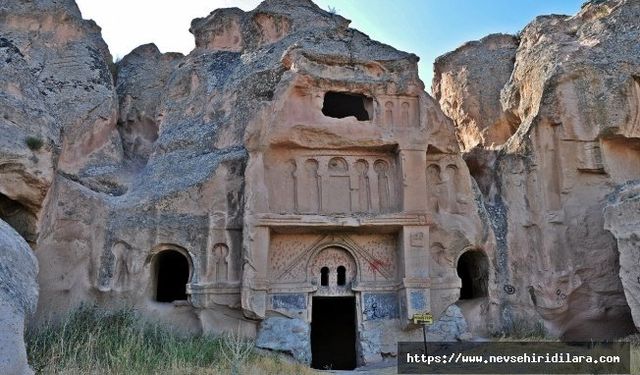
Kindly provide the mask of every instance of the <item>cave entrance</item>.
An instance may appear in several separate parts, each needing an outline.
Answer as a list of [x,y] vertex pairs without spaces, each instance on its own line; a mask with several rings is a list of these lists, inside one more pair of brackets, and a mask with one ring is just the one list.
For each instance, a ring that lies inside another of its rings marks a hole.
[[356,366],[356,312],[355,297],[313,297],[312,306],[311,340],[312,360],[312,367],[316,369],[349,370],[353,370]]
[[160,252],[155,256],[156,268],[156,301],[161,302],[170,302],[183,300],[187,300],[186,285],[188,283],[190,270],[188,260],[186,256],[180,252],[175,250],[165,250]]
[[17,201],[13,200],[2,194],[0,194],[0,219],[4,221],[8,224],[29,243],[32,244],[36,242],[36,217],[24,205]]
[[351,116],[355,117],[358,121],[366,121],[370,120],[370,114],[373,108],[373,100],[365,95],[359,94],[336,92],[327,92],[324,97],[322,112],[325,116],[336,118],[343,118]]
[[488,296],[489,261],[485,253],[479,250],[469,250],[462,254],[457,263],[457,272],[462,281],[462,286],[460,292],[460,300],[471,299]]

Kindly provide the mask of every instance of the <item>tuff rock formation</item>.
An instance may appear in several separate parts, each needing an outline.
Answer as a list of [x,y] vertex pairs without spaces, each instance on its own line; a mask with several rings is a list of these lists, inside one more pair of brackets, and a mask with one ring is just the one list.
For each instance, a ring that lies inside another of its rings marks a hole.
[[0,373],[10,375],[20,375],[33,373],[27,363],[26,351],[23,339],[25,318],[34,312],[37,303],[38,293],[38,287],[36,281],[38,266],[36,258],[28,244],[10,225],[0,219],[0,333]]
[[515,131],[518,125],[515,118],[510,112],[503,110],[500,100],[500,91],[508,81],[513,70],[519,41],[516,36],[501,34],[492,34],[479,41],[469,42],[452,52],[437,58],[434,67],[434,81],[432,90],[444,113],[455,121],[458,138],[463,152],[467,152],[477,146],[493,150],[505,143]]
[[[417,75],[417,57],[372,40],[348,26],[350,21],[320,9],[309,0],[266,0],[254,10],[220,9],[191,23],[196,48],[187,55],[160,52],[154,45],[140,45],[115,66],[94,22],[83,20],[73,0],[14,1],[0,4],[0,128],[0,216],[29,241],[42,265],[37,319],[62,315],[84,301],[109,308],[132,305],[148,316],[187,332],[233,332],[256,338],[260,347],[287,352],[318,367],[331,365],[329,352],[314,353],[314,347],[329,347],[350,355],[351,366],[371,363],[395,353],[397,340],[421,339],[422,330],[411,318],[430,312],[436,320],[427,333],[431,340],[465,340],[542,324],[552,336],[567,338],[612,338],[634,332],[632,313],[637,315],[637,290],[632,284],[635,265],[618,264],[633,256],[635,194],[620,192],[639,177],[640,77],[637,22],[640,4],[626,0],[588,2],[577,16],[539,16],[517,36],[493,35],[466,45],[436,60],[432,99]],[[323,342],[322,331],[331,332],[345,347]],[[603,211],[609,204],[606,229]]]
[[[622,285],[617,275],[632,267],[627,257],[619,257],[615,239],[605,228],[603,210],[619,187],[640,178],[639,126],[640,122],[640,47],[637,42],[640,32],[637,26],[640,4],[636,1],[588,1],[576,16],[540,16],[528,25],[518,37],[492,36],[465,46],[437,60],[434,90],[445,112],[455,120],[461,142],[469,148],[479,146],[464,156],[484,195],[484,199],[496,236],[496,279],[502,292],[498,297],[505,316],[518,316],[525,320],[541,319],[552,334],[574,339],[601,338],[634,332],[628,305],[637,306],[637,293],[628,285],[632,275],[624,276]],[[509,139],[489,144],[484,136],[494,129],[502,129],[505,119],[518,128]],[[612,213],[608,228],[622,241],[620,252],[629,253],[628,233]],[[493,83],[475,85],[467,77],[493,77]],[[633,222],[639,213],[628,211],[626,218]],[[477,101],[486,112],[479,115]]]
[[627,301],[629,305],[636,328],[640,327],[640,263],[638,259],[640,243],[640,185],[636,182],[623,187],[609,196],[608,203],[605,209],[605,228],[615,236],[618,245],[620,269],[619,274]]

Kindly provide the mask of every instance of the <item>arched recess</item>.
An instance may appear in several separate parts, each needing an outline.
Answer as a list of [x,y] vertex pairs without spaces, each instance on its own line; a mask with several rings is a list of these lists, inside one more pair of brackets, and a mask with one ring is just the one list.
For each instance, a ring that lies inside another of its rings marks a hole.
[[[324,286],[322,282],[323,269],[327,270],[323,272],[328,272],[328,287],[348,287],[357,280],[360,274],[360,266],[357,261],[357,259],[352,250],[342,244],[325,244],[312,251],[307,262],[307,280],[310,282],[316,281],[316,285]],[[338,285],[338,269],[342,266],[341,277],[341,285]]]
[[462,282],[460,293],[460,300],[479,298],[488,296],[489,264],[489,260],[487,256],[482,250],[476,249],[470,249],[463,252],[457,261],[457,273]]
[[168,303],[176,301],[186,301],[188,298],[186,287],[191,281],[193,273],[193,265],[192,258],[189,252],[185,249],[176,245],[164,244],[156,247],[152,252],[150,259],[152,266],[152,294],[155,301]]

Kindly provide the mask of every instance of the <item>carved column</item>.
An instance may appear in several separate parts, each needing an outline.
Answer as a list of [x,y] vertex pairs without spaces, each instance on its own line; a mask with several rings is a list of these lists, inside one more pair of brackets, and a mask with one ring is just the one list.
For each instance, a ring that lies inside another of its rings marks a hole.
[[400,165],[402,184],[396,184],[402,186],[401,205],[402,211],[409,213],[422,213],[427,212],[428,201],[425,198],[426,171],[425,167],[426,163],[426,150],[401,150],[399,153]]
[[265,315],[268,284],[268,277],[267,273],[270,236],[269,227],[254,227],[251,234],[244,239],[249,241],[245,246],[245,256],[243,270],[243,276],[241,296],[241,301],[244,315],[250,318],[264,319]]
[[[408,320],[415,314],[420,313],[431,312],[430,293],[430,278],[429,271],[430,255],[428,250],[429,236],[429,226],[404,226],[401,232],[400,241],[402,261],[402,285],[400,298],[403,300],[402,306],[404,306],[403,316]],[[405,320],[405,324],[410,323]]]

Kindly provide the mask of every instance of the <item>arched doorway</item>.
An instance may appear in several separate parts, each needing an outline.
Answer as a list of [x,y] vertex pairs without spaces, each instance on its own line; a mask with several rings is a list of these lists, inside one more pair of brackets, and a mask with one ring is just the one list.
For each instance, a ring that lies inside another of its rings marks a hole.
[[462,284],[460,292],[460,300],[479,298],[488,296],[489,261],[485,253],[480,250],[468,250],[461,255],[457,263],[457,275],[461,278]]
[[357,275],[357,266],[355,260],[349,251],[337,246],[330,246],[319,251],[311,258],[308,266],[310,281],[318,287],[312,299],[311,341],[312,359],[312,367],[318,369],[351,370],[357,366],[356,351],[356,326],[357,326],[355,297],[351,287]]
[[158,302],[170,302],[182,300],[187,300],[186,285],[189,281],[190,267],[188,259],[186,255],[179,251],[171,249],[167,249],[161,251],[154,256],[155,272],[155,300]]

